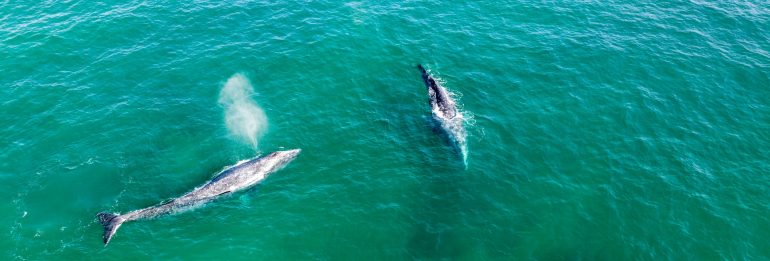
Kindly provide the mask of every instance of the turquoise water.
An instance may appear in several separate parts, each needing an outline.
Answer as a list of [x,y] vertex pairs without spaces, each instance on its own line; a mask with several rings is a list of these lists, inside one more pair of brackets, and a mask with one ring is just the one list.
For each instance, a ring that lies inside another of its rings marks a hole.
[[[690,1],[508,2],[387,1],[279,3],[199,1],[185,4],[132,1],[112,5],[87,1],[0,2],[0,188],[0,255],[5,259],[38,260],[75,259],[289,259],[356,260],[416,259],[661,260],[770,259],[770,152],[770,4],[765,1]],[[175,197],[206,181],[225,166],[256,155],[287,148],[304,149],[294,162],[255,188],[186,213],[124,224],[106,249],[101,243],[101,229],[94,216],[99,211],[125,212]],[[468,115],[468,169],[447,141],[433,131],[425,88],[415,64],[424,63],[454,92]],[[220,102],[220,92],[230,78],[239,73],[250,81],[254,94],[248,96],[267,116],[256,146],[226,124],[226,106]]]

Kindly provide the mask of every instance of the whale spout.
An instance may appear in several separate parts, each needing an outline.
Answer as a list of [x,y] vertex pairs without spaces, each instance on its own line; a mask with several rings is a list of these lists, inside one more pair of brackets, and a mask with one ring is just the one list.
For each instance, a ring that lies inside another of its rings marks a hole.
[[111,213],[102,212],[97,214],[99,221],[104,228],[103,238],[103,242],[106,247],[112,237],[125,220],[118,215]]

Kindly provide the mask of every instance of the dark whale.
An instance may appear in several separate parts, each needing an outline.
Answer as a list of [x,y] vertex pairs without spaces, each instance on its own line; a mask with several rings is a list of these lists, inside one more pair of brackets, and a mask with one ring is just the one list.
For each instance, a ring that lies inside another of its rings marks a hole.
[[464,126],[464,116],[458,108],[456,102],[445,87],[441,86],[427,70],[423,66],[418,64],[417,66],[421,73],[428,92],[429,100],[433,117],[441,126],[441,127],[448,135],[460,151],[467,168],[467,147],[466,143],[467,133]]
[[433,107],[437,107],[441,113],[442,118],[450,119],[456,117],[459,112],[456,107],[454,100],[450,97],[446,89],[439,85],[436,81],[426,70],[422,65],[418,65],[418,69],[421,71],[423,79],[428,91],[430,100],[430,105]]

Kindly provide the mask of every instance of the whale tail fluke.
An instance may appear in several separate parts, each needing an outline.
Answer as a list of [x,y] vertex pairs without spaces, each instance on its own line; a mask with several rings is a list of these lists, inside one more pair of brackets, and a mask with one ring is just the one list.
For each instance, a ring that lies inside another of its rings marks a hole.
[[118,215],[111,213],[102,212],[97,214],[98,219],[104,228],[103,238],[103,242],[105,246],[108,244],[111,238],[122,224],[125,220]]

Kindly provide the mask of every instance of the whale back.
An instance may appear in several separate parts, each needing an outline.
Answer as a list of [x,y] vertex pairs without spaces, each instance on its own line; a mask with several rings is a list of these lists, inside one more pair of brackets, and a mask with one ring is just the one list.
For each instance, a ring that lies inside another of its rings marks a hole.
[[429,94],[430,100],[431,105],[437,107],[441,112],[441,117],[452,119],[457,115],[457,111],[454,102],[446,89],[440,86],[437,82],[427,71],[422,65],[418,65],[418,69],[420,70],[425,84]]

